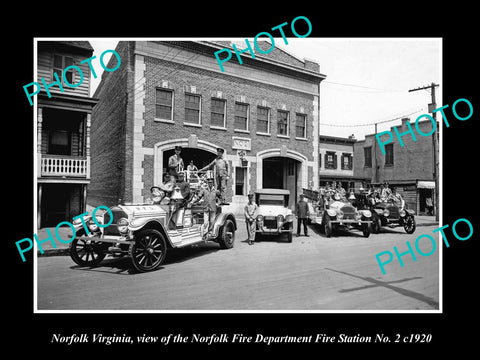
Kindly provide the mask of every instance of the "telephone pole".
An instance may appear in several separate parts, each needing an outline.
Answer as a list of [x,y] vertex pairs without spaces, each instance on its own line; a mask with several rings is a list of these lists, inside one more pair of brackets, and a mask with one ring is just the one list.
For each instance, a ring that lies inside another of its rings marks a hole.
[[[438,222],[439,218],[439,184],[438,180],[439,174],[439,170],[438,149],[439,131],[437,125],[436,128],[432,135],[433,153],[433,175],[435,183],[435,218]],[[437,107],[436,108],[435,92],[435,88],[439,86],[439,85],[432,82],[430,85],[409,90],[411,92],[420,90],[424,90],[431,89],[431,104],[429,104],[429,111],[432,115],[436,125],[437,123],[436,118],[436,114],[434,111]]]

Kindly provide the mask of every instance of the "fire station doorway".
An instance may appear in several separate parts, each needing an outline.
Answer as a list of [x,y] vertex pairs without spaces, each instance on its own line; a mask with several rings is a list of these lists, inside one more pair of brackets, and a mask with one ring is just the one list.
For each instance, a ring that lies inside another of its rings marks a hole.
[[292,158],[279,156],[264,158],[262,163],[263,169],[262,184],[262,188],[266,188],[285,189],[290,191],[289,204],[289,208],[294,209],[297,198],[301,191],[301,162]]
[[[199,170],[212,162],[216,158],[216,154],[209,151],[198,148],[194,148],[182,147],[182,152],[181,150],[180,156],[184,161],[185,171],[192,160],[197,169]],[[168,172],[168,161],[171,156],[175,154],[174,148],[163,151],[163,162],[162,166],[163,170],[163,174]]]

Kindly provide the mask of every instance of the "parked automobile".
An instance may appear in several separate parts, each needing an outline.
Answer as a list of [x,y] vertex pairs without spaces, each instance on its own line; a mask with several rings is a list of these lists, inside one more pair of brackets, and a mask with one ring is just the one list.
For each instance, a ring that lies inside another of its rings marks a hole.
[[371,206],[371,210],[373,215],[372,232],[376,234],[379,232],[382,226],[387,226],[390,228],[394,228],[402,225],[406,233],[410,234],[414,233],[416,228],[415,211],[398,205],[391,201],[387,201],[385,202],[381,202]]
[[[108,255],[119,257],[127,256],[131,258],[134,268],[141,273],[157,269],[163,262],[167,253],[170,249],[184,247],[209,241],[216,242],[225,250],[234,247],[235,233],[237,228],[236,219],[232,213],[223,212],[219,206],[214,222],[213,231],[209,232],[203,221],[203,210],[201,205],[188,206],[181,203],[184,199],[180,196],[173,194],[167,203],[151,204],[118,205],[110,208],[113,220],[107,211],[103,216],[96,216],[96,222],[101,225],[111,223],[108,227],[102,227],[96,225],[91,216],[83,218],[90,231],[88,235],[82,225],[82,219],[77,219],[74,223],[76,230],[76,236],[70,245],[70,255],[74,262],[82,266],[96,266]],[[158,194],[152,188],[152,194],[154,199]],[[174,191],[179,192],[178,188]]]
[[304,189],[304,196],[308,199],[309,205],[311,223],[321,225],[327,238],[331,237],[337,228],[343,227],[349,230],[356,229],[362,231],[364,237],[369,237],[370,233],[370,226],[372,222],[372,214],[370,210],[366,209],[357,209],[353,201],[339,198],[327,199],[322,192],[320,192]]
[[370,210],[372,214],[372,218],[371,233],[378,234],[382,226],[387,226],[390,228],[394,228],[399,226],[403,226],[405,231],[409,234],[411,234],[416,230],[415,211],[407,208],[404,201],[401,205],[397,204],[393,198],[385,201],[376,201],[372,197],[368,196],[363,193],[355,193],[356,201],[356,207]]
[[288,190],[280,189],[260,189],[255,192],[255,201],[258,206],[256,218],[256,239],[263,235],[276,235],[287,234],[287,241],[292,243],[293,221],[293,215],[292,210],[288,208],[290,192]]

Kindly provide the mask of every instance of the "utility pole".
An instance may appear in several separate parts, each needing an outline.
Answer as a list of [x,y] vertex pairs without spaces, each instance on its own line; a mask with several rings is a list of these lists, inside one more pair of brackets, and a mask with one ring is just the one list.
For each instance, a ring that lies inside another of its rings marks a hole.
[[[439,218],[439,185],[438,183],[439,171],[438,164],[439,166],[439,161],[437,157],[438,153],[438,149],[439,131],[437,125],[436,128],[432,135],[433,153],[433,175],[435,182],[435,217],[438,222]],[[439,85],[432,82],[430,85],[409,90],[411,92],[420,90],[424,90],[431,89],[431,104],[429,104],[429,111],[432,115],[436,125],[437,123],[436,118],[436,114],[434,111],[437,107],[436,108],[435,92],[435,88],[439,86]]]
[[376,147],[377,143],[376,139],[377,133],[377,123],[375,123],[375,137],[373,143],[374,160],[373,169],[373,179],[372,183],[376,183],[378,182],[377,165],[377,156]]

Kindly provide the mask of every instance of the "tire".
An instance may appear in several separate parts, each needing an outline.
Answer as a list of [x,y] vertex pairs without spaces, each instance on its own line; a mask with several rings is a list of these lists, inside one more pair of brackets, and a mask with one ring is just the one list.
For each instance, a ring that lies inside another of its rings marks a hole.
[[167,250],[165,238],[159,231],[152,229],[147,229],[139,232],[135,237],[135,242],[130,245],[128,253],[136,270],[140,272],[146,272],[155,270],[162,264],[165,258]]
[[416,223],[414,217],[410,215],[409,215],[405,217],[404,224],[404,228],[407,234],[411,234],[415,232],[416,227]]
[[378,215],[374,212],[372,212],[372,218],[371,231],[373,234],[377,234],[380,232],[381,226],[381,221]]
[[221,229],[220,232],[218,239],[219,244],[222,249],[228,249],[233,248],[234,244],[235,236],[235,226],[232,220],[228,219],[227,219]]
[[293,232],[291,231],[287,233],[287,241],[288,243],[292,243],[293,239]]
[[[105,248],[104,244],[100,242],[96,241],[92,241],[82,240],[75,238],[69,245],[69,249],[70,255],[73,261],[77,264],[81,266],[95,267],[104,259],[106,255]],[[85,235],[83,231],[80,235]]]
[[333,226],[328,215],[324,217],[324,232],[326,237],[329,238],[332,236],[333,230]]
[[363,235],[366,239],[367,238],[370,236],[370,228],[369,224],[364,224],[363,226],[362,233],[363,231]]

